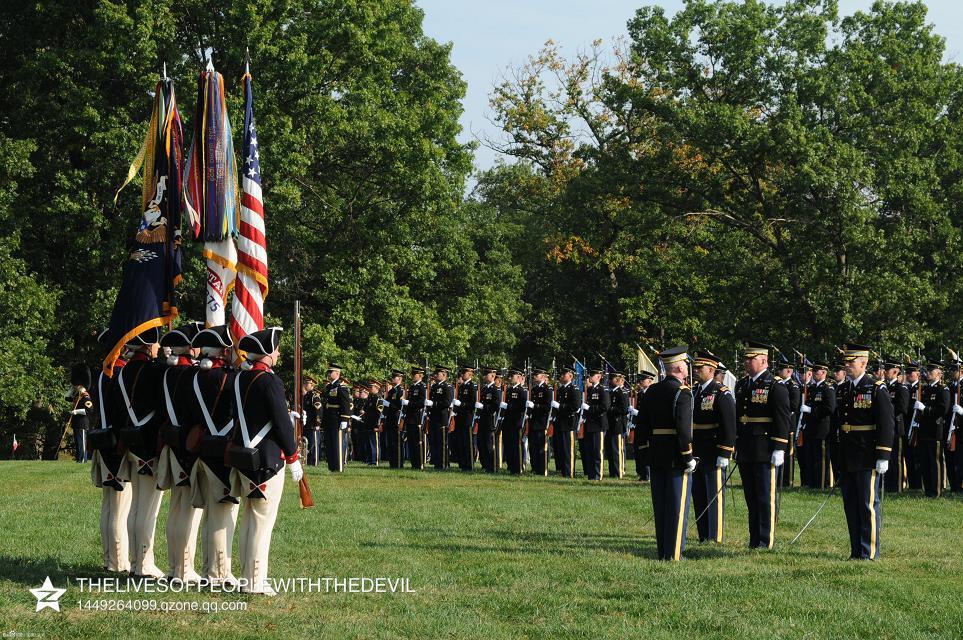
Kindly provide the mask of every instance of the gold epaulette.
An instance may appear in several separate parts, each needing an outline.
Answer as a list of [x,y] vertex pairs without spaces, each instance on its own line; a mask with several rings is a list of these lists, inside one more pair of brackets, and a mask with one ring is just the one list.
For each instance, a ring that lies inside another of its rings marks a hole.
[[691,390],[691,387],[687,385],[684,384],[680,386],[680,390]]
[[726,392],[731,390],[725,385],[720,385],[719,390],[721,392]]
[[784,378],[782,378],[778,375],[774,375],[773,377],[775,381],[780,381]]

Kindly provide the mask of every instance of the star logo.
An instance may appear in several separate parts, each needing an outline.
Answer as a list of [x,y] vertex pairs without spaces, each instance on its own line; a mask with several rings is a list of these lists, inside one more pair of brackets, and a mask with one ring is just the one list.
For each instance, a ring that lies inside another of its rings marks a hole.
[[59,600],[67,590],[66,589],[54,588],[48,575],[40,588],[30,589],[30,592],[37,598],[36,613],[48,607],[58,612],[60,611]]

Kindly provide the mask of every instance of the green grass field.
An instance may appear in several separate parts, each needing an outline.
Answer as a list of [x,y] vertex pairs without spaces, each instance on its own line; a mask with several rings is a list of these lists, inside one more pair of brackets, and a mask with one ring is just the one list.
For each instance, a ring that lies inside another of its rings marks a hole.
[[[160,602],[245,602],[248,611],[207,613],[79,610],[76,577],[102,577],[98,521],[100,492],[89,484],[89,467],[69,462],[1,462],[0,471],[0,633],[4,637],[179,637],[486,638],[822,638],[957,638],[963,636],[963,507],[957,496],[928,501],[915,495],[885,497],[881,562],[847,562],[848,543],[840,498],[836,495],[810,530],[791,548],[788,543],[821,503],[824,494],[801,490],[784,491],[774,552],[747,550],[746,508],[737,485],[727,519],[727,541],[722,547],[697,545],[693,526],[683,563],[658,563],[651,525],[641,528],[652,512],[648,486],[631,480],[601,482],[447,472],[401,472],[353,465],[341,476],[310,467],[309,476],[318,507],[300,511],[295,486],[288,478],[272,546],[271,577],[405,577],[416,593],[293,593],[272,598],[222,593],[119,595],[120,599],[152,598]],[[39,587],[48,574],[56,587],[70,586],[60,602],[61,612],[35,610],[36,600],[27,589]],[[157,564],[166,568],[166,496],[158,523]]]

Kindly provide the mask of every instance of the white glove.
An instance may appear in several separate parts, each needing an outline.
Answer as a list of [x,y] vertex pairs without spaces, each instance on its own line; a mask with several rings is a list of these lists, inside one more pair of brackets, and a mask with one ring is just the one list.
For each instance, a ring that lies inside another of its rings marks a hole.
[[477,409],[483,409],[483,404],[480,402],[475,402],[474,406],[476,410]]
[[716,460],[716,467],[719,468],[724,469],[728,467],[730,460],[726,457],[718,456]]
[[288,465],[291,472],[291,477],[294,482],[300,482],[303,476],[303,469],[301,464],[299,460],[296,460]]
[[801,406],[801,411],[804,415],[805,414],[811,413],[812,409],[809,405],[804,404],[802,405]]
[[633,417],[638,415],[639,411],[634,407],[630,407],[629,411],[630,413]]
[[425,406],[428,407],[432,407],[433,405],[433,401],[429,399],[426,399],[425,402]]
[[401,399],[402,406],[407,406],[409,403],[408,399],[402,398],[402,401]]
[[954,404],[953,407],[953,412],[957,415],[963,415],[963,406],[957,405],[959,404]]
[[583,403],[581,407],[582,410],[585,411],[589,410],[590,407],[589,406],[587,403]]
[[301,417],[300,413],[299,413],[295,411],[289,411],[289,415],[292,420],[295,421],[300,419]]
[[920,401],[918,399],[914,404],[914,409],[917,410],[921,410],[919,411],[925,410],[926,407],[927,406]]
[[784,462],[785,452],[782,450],[774,450],[771,455],[771,464],[777,467],[782,466]]
[[385,399],[381,399],[379,402],[380,404],[383,408],[387,408],[390,404],[390,402],[389,401]]
[[361,417],[356,415],[352,415],[351,418],[352,420],[360,422],[362,421],[362,419]]
[[878,459],[876,462],[876,472],[881,475],[885,474],[888,470],[889,466],[889,461],[884,459]]
[[503,402],[502,401],[499,405],[500,408],[503,409],[503,410],[508,408],[508,407],[507,403]]
[[531,401],[527,401],[525,405],[529,408],[534,408],[535,404]]
[[692,459],[687,462],[685,472],[688,473],[692,473],[695,469],[697,465],[697,461],[694,459]]
[[453,400],[453,405],[456,407],[458,407],[462,405],[462,402],[456,398],[456,399]]
[[559,409],[560,408],[560,404],[556,401],[552,400],[554,401],[551,401],[551,407],[555,409]]
[[69,412],[73,415],[83,415],[87,412],[86,411],[85,409],[76,409]]
[[348,422],[347,421],[344,421],[340,422],[340,429],[343,430],[347,430],[348,426]]

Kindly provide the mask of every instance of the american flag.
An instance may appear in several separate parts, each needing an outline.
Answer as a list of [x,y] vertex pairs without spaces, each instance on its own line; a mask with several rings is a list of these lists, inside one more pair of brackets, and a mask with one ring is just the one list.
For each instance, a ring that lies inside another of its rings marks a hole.
[[239,236],[237,241],[238,259],[238,273],[235,285],[231,324],[231,332],[236,342],[246,334],[263,329],[263,302],[268,292],[268,274],[264,212],[261,185],[260,156],[253,111],[252,77],[247,72],[243,78],[245,97],[244,133],[242,151],[242,188]]

